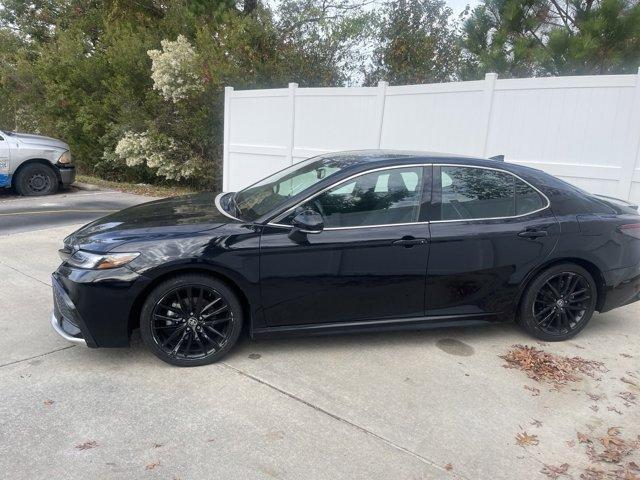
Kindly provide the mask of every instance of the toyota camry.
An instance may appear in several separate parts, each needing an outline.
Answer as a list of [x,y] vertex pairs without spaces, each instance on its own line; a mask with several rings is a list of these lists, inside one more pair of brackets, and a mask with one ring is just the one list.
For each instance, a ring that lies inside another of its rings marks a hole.
[[243,331],[253,338],[289,334],[312,334],[473,324],[514,320],[532,336],[547,341],[569,339],[585,328],[595,312],[603,312],[640,300],[640,218],[637,207],[625,201],[593,195],[541,171],[502,161],[402,151],[360,151],[322,155],[293,165],[238,192],[205,193],[150,202],[114,213],[88,224],[66,238],[60,252],[63,262],[53,274],[54,309],[51,321],[55,330],[67,340],[93,347],[120,347],[128,345],[132,331],[139,327],[143,341],[156,356],[169,363],[182,366],[204,365],[218,360],[232,348]]

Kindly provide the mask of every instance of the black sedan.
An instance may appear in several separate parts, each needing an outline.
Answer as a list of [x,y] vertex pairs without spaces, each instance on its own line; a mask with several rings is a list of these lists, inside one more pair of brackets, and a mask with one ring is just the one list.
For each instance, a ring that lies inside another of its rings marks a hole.
[[363,151],[322,155],[291,166],[237,193],[210,193],[160,200],[129,208],[90,223],[65,239],[61,265],[53,275],[54,309],[51,322],[58,333],[69,340],[92,347],[127,346],[133,329],[140,328],[143,340],[161,360],[180,366],[211,364],[229,351],[245,329],[251,337],[459,325],[514,320],[535,337],[547,341],[568,339],[584,329],[595,311],[604,312],[640,299],[640,217],[635,206],[619,200],[592,195],[539,170],[492,160],[411,152]]

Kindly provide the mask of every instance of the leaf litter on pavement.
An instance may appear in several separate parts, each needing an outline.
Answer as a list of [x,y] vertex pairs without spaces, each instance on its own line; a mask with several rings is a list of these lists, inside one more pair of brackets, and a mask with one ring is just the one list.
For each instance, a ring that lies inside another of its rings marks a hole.
[[598,373],[605,373],[604,363],[585,359],[581,357],[567,357],[555,355],[536,348],[517,344],[512,347],[506,354],[499,357],[507,362],[504,367],[522,370],[531,379],[539,382],[548,381],[555,386],[559,387],[569,382],[579,382],[584,374],[595,379]]
[[[571,465],[565,461],[554,464],[545,464],[539,473],[553,479],[563,477],[584,480],[640,480],[640,461],[636,458],[640,452],[640,435],[633,436],[625,433],[623,427],[613,426],[606,429],[606,433],[596,434],[594,426],[586,425],[590,433],[576,432],[578,447],[584,449],[586,463],[577,468],[582,473],[570,474]],[[553,354],[534,347],[523,345],[513,345],[508,352],[500,356],[506,363],[503,367],[521,370],[531,379],[539,383],[548,382],[554,387],[551,391],[560,391],[562,387],[571,382],[579,382],[587,377],[602,381],[602,374],[608,371],[602,362],[590,360],[578,356],[568,357]],[[638,405],[637,396],[632,390],[640,388],[640,380],[635,372],[627,371],[624,376],[618,377],[626,389],[612,398],[620,400],[627,409]],[[516,441],[519,446],[526,447],[541,444],[537,435],[531,435],[524,430],[516,435]],[[599,393],[586,393],[586,401],[598,402],[607,396]],[[622,416],[623,412],[614,405],[608,405],[606,410]],[[569,440],[564,443],[569,448],[576,447],[576,440]],[[588,407],[597,414],[601,409],[595,403]],[[526,390],[533,391],[538,390],[533,387],[525,386]],[[571,391],[580,391],[574,387]]]

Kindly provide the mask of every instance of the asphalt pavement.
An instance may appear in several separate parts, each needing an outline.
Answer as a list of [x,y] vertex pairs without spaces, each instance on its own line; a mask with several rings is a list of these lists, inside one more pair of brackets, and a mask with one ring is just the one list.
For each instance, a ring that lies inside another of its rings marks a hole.
[[[56,253],[64,237],[83,223],[120,206],[141,202],[148,198],[122,194],[80,191],[39,199],[1,198],[0,213],[16,213],[9,229],[4,222],[11,214],[0,218],[0,476],[14,480],[85,479],[329,479],[466,479],[548,479],[556,469],[566,472],[556,478],[579,479],[590,465],[589,446],[601,452],[600,438],[612,427],[620,427],[620,438],[634,440],[640,431],[640,303],[597,316],[576,340],[552,344],[537,343],[512,324],[435,330],[252,341],[244,338],[223,361],[204,367],[182,369],[159,362],[135,336],[131,349],[90,349],[69,344],[54,333],[49,324],[51,308],[50,274],[59,262]],[[604,362],[608,372],[560,387],[530,379],[521,371],[505,368],[501,356],[514,344],[528,344],[552,353]],[[615,469],[634,461],[639,464],[637,449],[618,463],[597,462],[598,468]],[[516,437],[524,432],[535,438],[520,446]],[[78,223],[62,209],[66,206],[82,215]],[[594,439],[592,443],[579,443],[578,431]]]
[[140,203],[152,200],[151,198],[108,190],[93,189],[89,190],[72,186],[71,188],[61,191],[54,195],[42,197],[20,197],[11,190],[7,189],[0,189],[0,234],[8,234],[50,228],[54,226],[73,224],[83,224],[112,212]]

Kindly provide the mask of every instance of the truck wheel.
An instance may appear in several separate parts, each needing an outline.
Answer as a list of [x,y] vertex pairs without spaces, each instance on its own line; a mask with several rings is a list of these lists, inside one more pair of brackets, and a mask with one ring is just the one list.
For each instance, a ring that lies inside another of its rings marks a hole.
[[56,193],[58,189],[58,179],[53,169],[46,165],[38,163],[33,163],[25,166],[18,171],[14,185],[19,195],[28,196],[47,195]]

